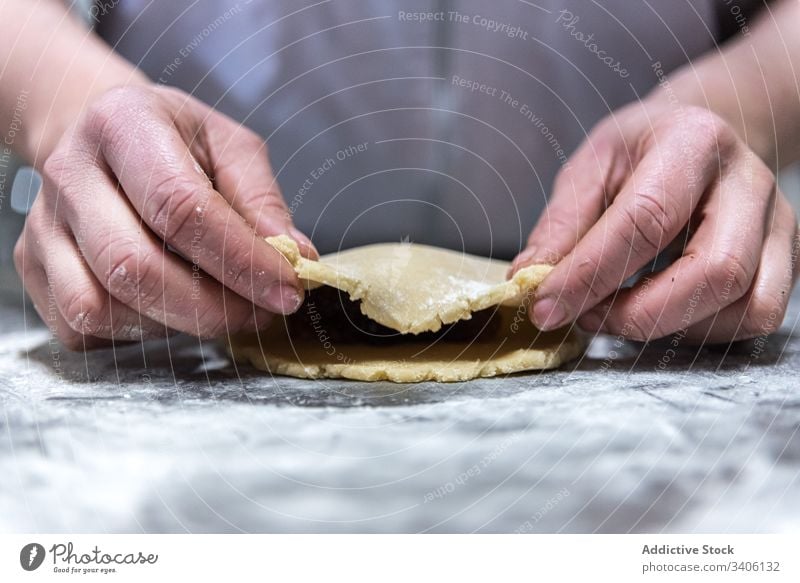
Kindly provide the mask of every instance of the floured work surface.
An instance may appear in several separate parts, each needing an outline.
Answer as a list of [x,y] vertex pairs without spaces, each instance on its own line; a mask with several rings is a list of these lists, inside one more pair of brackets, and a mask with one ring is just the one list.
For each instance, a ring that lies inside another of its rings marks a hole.
[[309,291],[306,301],[295,315],[279,319],[259,334],[237,335],[230,340],[233,357],[272,373],[305,378],[340,378],[410,382],[429,380],[448,382],[556,367],[578,355],[583,347],[577,334],[565,329],[544,334],[529,322],[525,309],[534,291],[549,271],[549,266],[528,266],[506,281],[508,263],[426,246],[405,243],[372,245],[329,255],[315,262],[301,257],[295,243],[286,236],[268,239],[291,263]]

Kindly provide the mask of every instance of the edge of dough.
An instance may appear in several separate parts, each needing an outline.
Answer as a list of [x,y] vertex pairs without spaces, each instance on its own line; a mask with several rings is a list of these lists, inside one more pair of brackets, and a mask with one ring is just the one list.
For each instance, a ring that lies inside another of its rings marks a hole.
[[492,286],[475,297],[471,298],[464,297],[453,303],[452,307],[444,311],[437,310],[421,321],[412,323],[400,321],[385,312],[372,302],[368,291],[360,282],[328,263],[306,259],[300,253],[297,243],[285,234],[274,237],[269,237],[265,240],[284,256],[301,279],[306,289],[313,289],[322,285],[331,286],[347,293],[352,301],[361,301],[360,307],[363,314],[376,322],[405,334],[416,334],[424,332],[436,332],[444,325],[471,318],[471,313],[498,305],[517,307],[529,292],[536,289],[553,268],[548,265],[534,265],[521,269],[510,279]]
[[[520,327],[504,340],[489,343],[475,342],[459,345],[420,342],[402,345],[390,350],[366,344],[358,344],[336,349],[334,355],[317,341],[308,339],[292,342],[288,337],[286,328],[278,321],[271,326],[263,339],[257,334],[238,335],[229,339],[228,350],[235,360],[274,374],[307,379],[340,378],[362,381],[388,381],[398,383],[413,383],[426,381],[445,382],[456,382],[485,377],[494,377],[521,372],[556,368],[580,355],[585,344],[581,335],[572,329],[566,328],[550,332],[540,332],[530,323],[518,323]],[[511,330],[516,323],[516,310],[505,306],[500,313],[503,328]]]

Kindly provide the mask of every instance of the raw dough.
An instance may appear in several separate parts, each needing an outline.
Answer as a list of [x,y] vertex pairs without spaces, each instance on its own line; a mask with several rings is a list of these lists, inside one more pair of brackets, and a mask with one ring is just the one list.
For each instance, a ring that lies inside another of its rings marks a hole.
[[471,318],[473,312],[493,308],[501,320],[497,333],[471,342],[448,342],[426,334],[396,345],[376,345],[330,341],[322,314],[311,338],[293,339],[289,337],[285,320],[278,317],[268,329],[257,334],[237,335],[230,339],[230,349],[235,359],[274,373],[304,378],[345,378],[369,381],[417,382],[427,380],[450,382],[537,369],[554,368],[579,355],[583,347],[581,338],[567,329],[543,333],[530,324],[526,314],[527,301],[551,268],[542,264],[519,270],[511,280],[505,280],[509,263],[427,246],[405,243],[372,245],[325,256],[318,261],[303,259],[295,242],[286,235],[267,239],[292,265],[309,290],[325,284],[346,291],[352,301],[360,301],[361,312],[370,319],[404,334],[417,334],[438,331],[443,325]]
[[308,290],[324,284],[346,291],[353,301],[361,301],[361,312],[372,320],[403,333],[416,333],[439,330],[442,325],[468,318],[474,312],[497,305],[518,306],[527,292],[536,288],[552,268],[546,265],[536,265],[521,270],[510,280],[506,280],[509,263],[428,246],[408,243],[385,243],[356,248],[327,256],[318,261],[311,261],[301,256],[297,244],[289,237],[284,235],[266,240],[288,259]]

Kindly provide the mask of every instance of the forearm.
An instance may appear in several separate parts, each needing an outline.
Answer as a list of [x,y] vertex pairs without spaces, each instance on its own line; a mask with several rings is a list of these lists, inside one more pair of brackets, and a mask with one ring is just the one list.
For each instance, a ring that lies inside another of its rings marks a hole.
[[700,59],[682,68],[669,77],[670,85],[659,87],[653,94],[654,99],[670,98],[669,91],[681,102],[708,108],[722,117],[736,129],[742,139],[774,170],[800,160],[800,33],[800,0],[782,0],[771,4],[758,16],[747,34],[740,33],[736,38]]
[[7,0],[0,4],[0,57],[2,81],[0,85],[0,134],[8,134],[6,141],[19,155],[31,164],[41,167],[61,135],[93,97],[119,85],[147,83],[146,77],[134,67],[116,54],[80,22],[57,0]]

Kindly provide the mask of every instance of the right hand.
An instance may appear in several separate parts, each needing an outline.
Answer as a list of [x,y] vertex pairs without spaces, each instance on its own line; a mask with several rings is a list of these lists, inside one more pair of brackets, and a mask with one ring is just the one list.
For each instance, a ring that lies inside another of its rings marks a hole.
[[179,330],[202,338],[264,327],[275,313],[290,314],[302,304],[303,290],[289,263],[262,238],[284,233],[295,239],[306,257],[317,256],[311,241],[295,229],[267,159],[266,145],[255,133],[178,90],[153,86],[115,88],[97,98],[63,136],[43,165],[43,186],[31,210],[14,253],[16,267],[40,316],[68,348],[84,349],[108,344],[110,340],[132,341],[160,337]]

